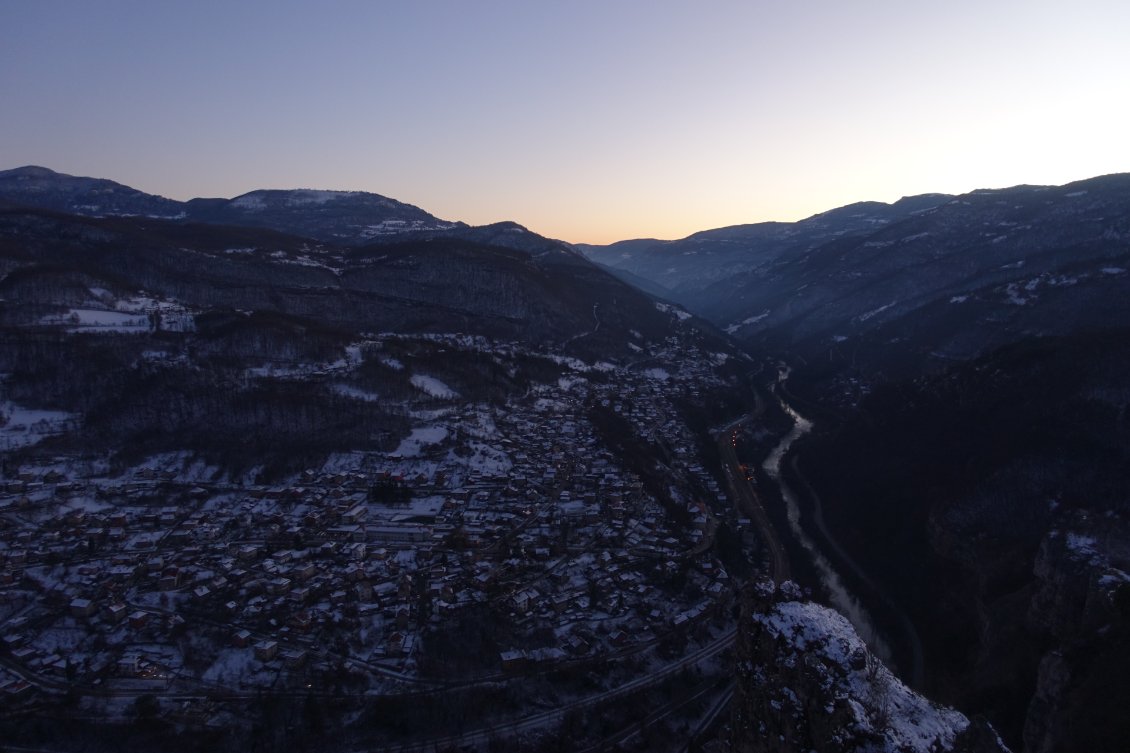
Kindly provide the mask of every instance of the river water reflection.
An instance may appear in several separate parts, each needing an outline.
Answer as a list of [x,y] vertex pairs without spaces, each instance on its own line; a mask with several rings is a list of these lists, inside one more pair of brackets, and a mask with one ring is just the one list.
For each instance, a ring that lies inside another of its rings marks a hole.
[[[791,533],[808,554],[829,597],[832,606],[850,621],[860,636],[876,656],[890,666],[892,654],[889,646],[874,626],[872,619],[860,601],[845,585],[840,575],[800,523],[800,509],[796,492],[782,477],[781,466],[794,443],[813,429],[813,423],[798,413],[780,397],[774,389],[774,394],[782,408],[794,420],[794,426],[784,438],[777,444],[761,466],[780,490],[781,496],[785,503],[787,517]],[[787,378],[787,371],[782,371],[781,381]]]

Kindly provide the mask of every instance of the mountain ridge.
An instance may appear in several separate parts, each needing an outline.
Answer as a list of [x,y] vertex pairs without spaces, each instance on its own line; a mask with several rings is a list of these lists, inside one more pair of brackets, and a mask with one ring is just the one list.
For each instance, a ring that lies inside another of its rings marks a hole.
[[232,198],[194,198],[183,202],[152,194],[106,179],[73,176],[38,166],[25,166],[0,172],[0,200],[16,205],[55,210],[85,216],[147,216],[164,219],[211,224],[269,228],[328,242],[362,245],[380,237],[408,232],[466,228],[464,223],[441,220],[420,208],[379,194],[361,191],[336,191],[305,188],[293,189],[257,189]]
[[892,205],[852,204],[795,223],[741,226],[742,243],[729,243],[734,227],[702,232],[658,247],[632,240],[600,249],[580,247],[593,260],[666,289],[666,296],[751,344],[774,353],[791,352],[808,359],[831,352],[891,351],[900,341],[916,352],[907,367],[918,368],[933,359],[967,358],[1025,333],[1062,333],[1068,325],[1130,317],[1120,306],[1124,270],[1130,269],[1130,217],[1130,175],[1115,173],[1057,186],[1020,186],[1003,189],[982,189],[958,196],[931,194],[904,198]]
[[678,240],[629,239],[604,246],[581,244],[575,246],[591,259],[614,270],[622,270],[666,289],[671,298],[685,305],[698,306],[709,287],[731,275],[744,273],[768,265],[796,250],[809,248],[849,234],[861,234],[872,228],[932,207],[949,197],[942,194],[925,194],[917,197],[905,197],[891,204],[879,202],[858,202],[826,211],[796,222],[769,221],[702,230]]

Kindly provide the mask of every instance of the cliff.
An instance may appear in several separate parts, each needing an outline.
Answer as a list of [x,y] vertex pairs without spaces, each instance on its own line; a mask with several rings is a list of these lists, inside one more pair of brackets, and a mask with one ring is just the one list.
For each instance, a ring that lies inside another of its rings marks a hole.
[[738,680],[734,708],[732,749],[745,753],[922,752],[1000,753],[1007,750],[986,722],[972,722],[957,711],[937,705],[908,688],[871,654],[847,620],[839,613],[802,599],[794,585],[786,583],[778,591],[764,585],[747,594],[738,641]]
[[1052,530],[1041,544],[1034,568],[1039,585],[1031,600],[1026,620],[1033,630],[1049,637],[1051,646],[1039,663],[1035,692],[1029,707],[1023,731],[1025,750],[1031,753],[1049,753],[1060,750],[1114,751],[1122,749],[1130,735],[1130,722],[1124,710],[1126,679],[1130,670],[1130,576],[1122,569],[1130,559],[1127,525],[1115,517],[1077,513],[1070,519],[1069,528]]

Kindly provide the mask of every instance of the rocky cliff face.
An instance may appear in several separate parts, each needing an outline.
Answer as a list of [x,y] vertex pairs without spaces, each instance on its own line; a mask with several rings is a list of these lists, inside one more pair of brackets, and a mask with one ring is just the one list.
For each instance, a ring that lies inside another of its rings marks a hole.
[[1024,746],[1031,753],[1048,753],[1061,750],[1115,751],[1123,749],[1130,736],[1130,723],[1124,711],[1122,688],[1130,666],[1130,574],[1130,539],[1126,524],[1112,517],[1081,514],[1075,516],[1070,528],[1053,530],[1042,543],[1034,566],[1039,585],[1029,605],[1027,620],[1032,629],[1050,637],[1051,647],[1039,663],[1036,687],[1024,727]]
[[879,388],[860,404],[860,413],[801,449],[800,467],[822,495],[824,517],[841,542],[912,619],[921,639],[926,666],[926,693],[971,714],[984,714],[1015,750],[1123,751],[1130,732],[1125,713],[1130,657],[1124,573],[1130,572],[1130,463],[1130,416],[1125,374],[1130,364],[1130,332],[1110,330],[1064,338],[1037,338],[931,376]]
[[791,583],[776,591],[765,585],[747,595],[738,642],[738,682],[733,723],[732,749],[749,753],[840,753],[857,751],[999,753],[1007,750],[986,722],[970,720],[957,711],[936,705],[908,688],[872,655],[843,615],[803,599]]

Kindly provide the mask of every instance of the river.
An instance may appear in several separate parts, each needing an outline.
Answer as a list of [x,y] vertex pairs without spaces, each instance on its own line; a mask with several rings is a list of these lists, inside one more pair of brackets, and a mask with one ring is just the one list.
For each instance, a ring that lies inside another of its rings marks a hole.
[[[849,590],[832,564],[801,525],[797,493],[785,480],[781,472],[781,466],[793,444],[813,429],[813,423],[797,412],[782,399],[774,386],[773,393],[782,408],[794,420],[794,426],[774,448],[762,465],[763,469],[778,487],[785,504],[787,518],[792,535],[807,552],[828,595],[832,606],[847,618],[873,653],[889,666],[893,663],[893,654],[889,645],[876,628],[870,615],[860,600]],[[778,381],[783,383],[788,377],[787,367],[782,370]]]

